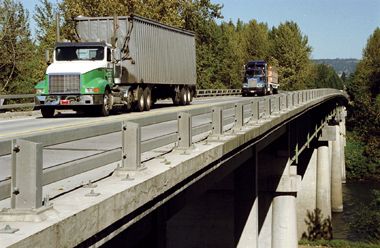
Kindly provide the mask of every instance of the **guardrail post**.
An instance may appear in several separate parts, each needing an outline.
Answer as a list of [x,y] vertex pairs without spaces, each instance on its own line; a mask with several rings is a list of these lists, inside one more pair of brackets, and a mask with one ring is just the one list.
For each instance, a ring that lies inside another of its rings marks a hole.
[[122,168],[119,168],[119,170],[126,171],[133,171],[138,170],[141,166],[141,129],[139,124],[133,122],[123,121],[122,124]]
[[271,102],[269,97],[266,97],[264,101],[265,105],[265,108],[264,109],[266,118],[269,118],[271,114]]
[[12,152],[12,163],[11,208],[14,209],[19,209],[30,210],[42,207],[42,178],[43,158],[42,151],[43,147],[42,144],[20,139],[12,142],[13,147]]
[[223,133],[223,109],[220,107],[214,107],[212,110],[212,134],[215,135],[222,135]]
[[280,98],[279,102],[280,100],[280,112],[286,109],[287,109],[287,99],[286,97],[288,96],[284,95],[280,95],[279,99]]
[[253,100],[251,103],[251,113],[252,121],[257,122],[258,122],[259,118],[259,101],[257,100]]
[[235,129],[241,129],[244,125],[244,118],[243,105],[242,103],[239,103],[235,104]]
[[182,148],[186,149],[191,147],[192,143],[192,117],[190,113],[182,112],[177,114],[179,115],[177,117],[178,121],[178,148]]

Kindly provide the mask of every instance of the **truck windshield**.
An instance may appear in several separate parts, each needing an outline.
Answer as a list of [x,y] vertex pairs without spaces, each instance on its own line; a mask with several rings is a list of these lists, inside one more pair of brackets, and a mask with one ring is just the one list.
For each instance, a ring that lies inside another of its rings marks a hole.
[[256,69],[248,70],[246,72],[246,77],[249,78],[257,77],[261,77],[265,75],[264,70],[264,68],[254,68]]
[[59,61],[64,61],[83,60],[103,60],[104,58],[104,47],[57,47],[56,50],[56,60]]

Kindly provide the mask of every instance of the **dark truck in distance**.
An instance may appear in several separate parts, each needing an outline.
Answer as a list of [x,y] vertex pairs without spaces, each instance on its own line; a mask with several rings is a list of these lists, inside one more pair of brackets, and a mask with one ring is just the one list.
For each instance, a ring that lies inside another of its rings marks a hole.
[[277,94],[279,86],[278,81],[278,74],[276,68],[272,66],[268,65],[268,63],[262,60],[258,60],[256,61],[251,61],[247,63],[244,67],[244,79],[242,89],[242,96],[257,95]]

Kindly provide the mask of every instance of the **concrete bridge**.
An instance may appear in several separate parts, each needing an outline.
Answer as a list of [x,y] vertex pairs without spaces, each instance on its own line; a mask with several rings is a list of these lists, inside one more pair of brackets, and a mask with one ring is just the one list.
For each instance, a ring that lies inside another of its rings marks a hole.
[[[105,119],[99,123],[78,124],[74,126],[32,133],[27,132],[0,138],[0,153],[3,157],[3,167],[8,160],[12,177],[0,181],[0,198],[3,209],[0,213],[0,247],[85,247],[89,246],[122,247],[297,247],[298,240],[307,229],[307,214],[319,208],[324,217],[331,217],[331,212],[343,212],[342,195],[342,183],[345,179],[344,155],[345,137],[345,114],[346,94],[329,88],[285,93],[261,98],[241,98],[214,104],[203,104],[177,108],[167,108],[136,115],[131,114]],[[46,167],[49,162],[47,158],[65,150],[64,144],[73,149],[78,146],[84,154],[94,145],[106,147],[113,136],[117,137],[120,143],[116,147],[54,166]],[[91,182],[87,184],[82,183],[89,178]]]

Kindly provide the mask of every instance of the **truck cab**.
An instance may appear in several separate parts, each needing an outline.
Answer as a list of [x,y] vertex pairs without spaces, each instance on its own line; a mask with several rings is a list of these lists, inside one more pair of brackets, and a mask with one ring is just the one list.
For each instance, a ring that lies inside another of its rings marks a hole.
[[272,66],[268,65],[267,62],[260,60],[256,61],[251,61],[247,63],[244,67],[244,78],[242,88],[242,96],[255,95],[261,95],[274,94],[278,92],[278,85],[279,87],[277,73],[276,69]]
[[66,109],[81,110],[85,108],[96,108],[101,112],[109,112],[108,105],[109,98],[106,93],[110,91],[114,83],[114,67],[112,61],[112,47],[104,42],[89,42],[73,43],[57,43],[53,55],[53,60],[46,70],[45,79],[40,82],[35,86],[36,92],[35,104],[37,109],[41,109],[42,117],[50,117],[54,115],[55,109]]

